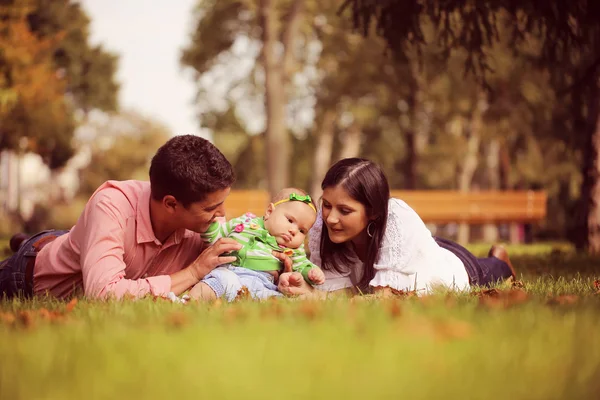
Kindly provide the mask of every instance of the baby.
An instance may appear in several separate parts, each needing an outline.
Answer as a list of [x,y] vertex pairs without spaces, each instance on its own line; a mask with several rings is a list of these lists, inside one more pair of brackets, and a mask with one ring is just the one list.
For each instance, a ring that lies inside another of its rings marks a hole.
[[316,208],[309,195],[300,189],[288,188],[278,193],[267,208],[262,218],[249,213],[225,222],[215,221],[201,237],[210,245],[223,237],[233,238],[244,246],[241,250],[231,253],[238,258],[234,263],[220,266],[204,277],[189,293],[191,298],[207,300],[223,297],[232,302],[243,287],[247,288],[253,299],[263,299],[274,296],[282,296],[277,290],[275,282],[282,269],[282,262],[273,255],[273,251],[282,252],[291,258],[293,271],[300,272],[308,284],[319,285],[324,283],[325,278],[322,270],[308,260],[304,248],[304,242],[306,235],[316,220]]

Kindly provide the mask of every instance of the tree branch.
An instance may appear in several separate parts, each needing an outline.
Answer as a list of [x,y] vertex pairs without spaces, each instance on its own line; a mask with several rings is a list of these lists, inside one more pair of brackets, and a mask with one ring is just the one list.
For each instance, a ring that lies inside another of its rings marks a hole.
[[275,66],[274,53],[274,47],[276,35],[275,18],[274,12],[271,0],[261,0],[259,4],[259,18],[262,31],[261,37],[263,44],[261,52],[265,68],[266,69],[271,68]]
[[304,0],[295,0],[290,9],[285,21],[285,26],[282,37],[283,47],[282,69],[284,76],[284,80],[286,80],[291,76],[292,66],[294,60],[293,53],[293,43],[299,31],[303,8],[304,4]]

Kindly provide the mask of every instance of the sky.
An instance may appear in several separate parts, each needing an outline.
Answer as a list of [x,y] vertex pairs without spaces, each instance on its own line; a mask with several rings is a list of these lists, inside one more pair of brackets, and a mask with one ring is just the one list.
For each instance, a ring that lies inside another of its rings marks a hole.
[[190,70],[185,71],[180,67],[179,60],[181,49],[186,45],[193,26],[192,11],[197,0],[81,0],[80,2],[91,20],[91,43],[96,44],[103,44],[104,48],[120,56],[117,78],[121,85],[119,101],[122,108],[135,110],[156,119],[166,125],[173,134],[206,134],[201,132],[196,117],[196,112],[192,103],[195,95],[195,85],[192,79]]

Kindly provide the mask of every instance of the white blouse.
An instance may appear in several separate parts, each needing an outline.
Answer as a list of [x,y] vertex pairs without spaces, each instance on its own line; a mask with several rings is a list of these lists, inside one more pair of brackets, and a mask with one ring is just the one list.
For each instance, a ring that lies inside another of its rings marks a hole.
[[[469,289],[469,279],[464,266],[460,259],[451,252],[440,247],[435,241],[431,233],[416,212],[401,200],[393,198],[389,200],[387,224],[378,258],[374,266],[376,272],[369,285],[373,287],[390,287],[397,290],[416,291],[420,294],[424,294],[439,286],[460,290]],[[364,265],[355,254],[352,254],[351,264],[343,266],[344,272],[325,271],[326,282],[317,287],[322,290],[332,291],[356,286],[364,271]],[[323,223],[320,209],[317,220],[311,229],[309,235],[310,260],[317,265],[321,266],[320,241]]]

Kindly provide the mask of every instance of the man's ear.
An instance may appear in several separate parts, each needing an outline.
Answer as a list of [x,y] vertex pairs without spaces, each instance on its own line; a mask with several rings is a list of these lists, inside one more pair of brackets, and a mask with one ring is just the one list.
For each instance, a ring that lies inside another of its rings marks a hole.
[[271,202],[265,211],[263,219],[266,221],[269,217],[273,211],[274,209],[274,204],[272,203]]
[[162,203],[166,210],[170,213],[175,213],[179,205],[175,197],[171,195],[167,195],[163,197]]

